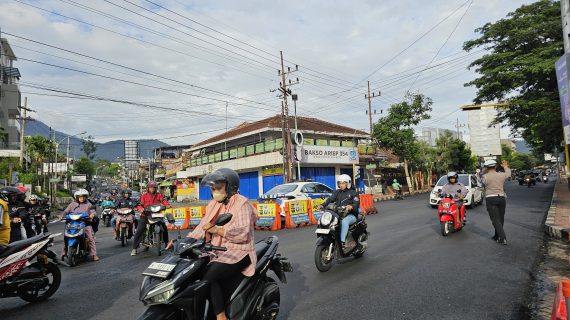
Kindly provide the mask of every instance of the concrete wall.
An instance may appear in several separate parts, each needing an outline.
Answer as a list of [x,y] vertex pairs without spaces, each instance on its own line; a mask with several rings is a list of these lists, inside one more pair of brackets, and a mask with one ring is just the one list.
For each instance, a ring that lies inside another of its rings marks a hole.
[[13,115],[19,112],[17,108],[21,105],[20,102],[21,96],[19,90],[18,85],[14,84],[2,84],[0,88],[0,127],[4,128],[6,133],[8,134],[8,138],[7,145],[3,146],[0,146],[0,148],[17,149],[19,148],[19,128],[20,130],[19,120],[14,119]]

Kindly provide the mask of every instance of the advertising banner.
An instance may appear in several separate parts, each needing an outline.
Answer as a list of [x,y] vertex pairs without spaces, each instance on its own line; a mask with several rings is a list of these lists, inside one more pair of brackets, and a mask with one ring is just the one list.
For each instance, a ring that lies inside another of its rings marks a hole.
[[[261,204],[257,204],[257,212],[258,210],[257,219],[255,222],[255,227],[271,227],[274,225],[275,221],[278,217],[278,210],[277,208],[279,204],[271,203],[263,203]],[[280,214],[279,217],[280,220]]]
[[566,144],[570,142],[570,99],[569,86],[568,69],[570,65],[568,59],[569,61],[569,54],[565,54],[555,62],[555,66],[558,86],[560,99],[562,120],[564,131],[564,135],[566,140]]
[[297,157],[302,163],[335,164],[357,164],[359,160],[359,154],[357,148],[345,147],[323,146],[312,146],[304,145],[297,148]]

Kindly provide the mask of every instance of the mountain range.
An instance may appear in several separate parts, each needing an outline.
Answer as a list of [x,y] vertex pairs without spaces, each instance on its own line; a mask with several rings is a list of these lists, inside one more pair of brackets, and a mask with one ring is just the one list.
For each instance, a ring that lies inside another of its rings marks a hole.
[[[95,159],[101,159],[116,162],[118,157],[124,157],[124,140],[116,140],[103,143],[96,143]],[[49,138],[50,132],[50,127],[44,123],[38,120],[26,122],[26,128],[25,135],[27,136],[40,135]],[[168,144],[158,140],[145,140],[139,142],[140,153],[140,157],[145,158],[153,157],[153,150],[159,147],[168,146]],[[79,158],[85,155],[82,150],[83,139],[76,137],[70,137],[70,157],[75,158]],[[68,134],[60,131],[55,131],[55,137],[57,142],[61,141],[59,147],[59,151],[65,154],[67,147],[67,139]]]

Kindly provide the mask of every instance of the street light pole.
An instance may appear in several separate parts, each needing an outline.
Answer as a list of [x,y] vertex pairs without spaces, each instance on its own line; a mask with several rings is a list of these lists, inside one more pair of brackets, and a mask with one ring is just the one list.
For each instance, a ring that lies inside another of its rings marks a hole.
[[[298,96],[297,94],[293,94],[292,97],[293,102],[294,100],[294,112],[295,130],[295,134],[297,134],[298,130],[297,116],[297,112],[296,101],[298,100]],[[297,180],[300,180],[301,178],[301,171],[300,164],[300,160],[298,157],[297,162]],[[300,146],[297,146],[297,148],[300,148]]]

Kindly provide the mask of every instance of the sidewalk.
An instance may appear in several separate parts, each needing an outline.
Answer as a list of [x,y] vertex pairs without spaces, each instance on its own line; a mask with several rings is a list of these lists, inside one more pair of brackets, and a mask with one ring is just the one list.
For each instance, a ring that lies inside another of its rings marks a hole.
[[545,232],[552,237],[556,239],[560,239],[566,241],[570,241],[570,191],[568,187],[567,179],[563,177],[561,183],[556,182],[556,184],[550,208],[545,223]]

